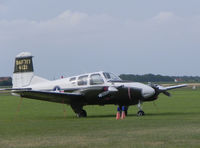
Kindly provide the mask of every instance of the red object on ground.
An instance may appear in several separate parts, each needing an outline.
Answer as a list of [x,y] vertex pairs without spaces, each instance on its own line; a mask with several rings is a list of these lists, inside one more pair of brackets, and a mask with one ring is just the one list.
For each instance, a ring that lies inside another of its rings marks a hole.
[[121,112],[117,111],[116,118],[116,120],[119,120],[120,118],[120,113]]
[[127,116],[125,116],[125,111],[122,111],[121,119],[123,119]]

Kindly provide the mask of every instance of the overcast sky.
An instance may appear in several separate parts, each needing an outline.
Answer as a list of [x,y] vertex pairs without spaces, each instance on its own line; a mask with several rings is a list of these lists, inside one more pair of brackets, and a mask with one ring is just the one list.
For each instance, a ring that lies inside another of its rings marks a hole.
[[199,61],[200,53],[200,0],[105,0],[0,0],[0,76],[11,76],[14,68],[14,59],[17,54],[23,51],[27,51],[32,53],[34,57],[34,68],[36,74],[48,78],[58,77],[61,75],[67,76],[89,72],[98,71],[110,71],[119,74],[125,73],[134,74],[144,74],[149,73],[167,75],[200,75]]

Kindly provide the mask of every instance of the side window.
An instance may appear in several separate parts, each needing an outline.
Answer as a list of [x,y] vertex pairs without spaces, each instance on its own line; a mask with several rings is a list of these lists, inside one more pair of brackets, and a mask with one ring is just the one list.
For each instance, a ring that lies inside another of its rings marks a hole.
[[76,77],[72,77],[72,79],[71,77],[69,81],[75,81],[76,79]]
[[90,85],[94,85],[103,84],[104,82],[104,81],[100,74],[92,74],[90,77]]
[[103,73],[104,77],[107,79],[111,79],[110,75],[108,74],[110,73]]
[[88,75],[83,75],[85,76],[80,76],[78,79],[78,84],[79,86],[86,85],[87,85],[87,83]]
[[76,77],[73,77],[69,79],[69,80],[74,87],[76,84]]

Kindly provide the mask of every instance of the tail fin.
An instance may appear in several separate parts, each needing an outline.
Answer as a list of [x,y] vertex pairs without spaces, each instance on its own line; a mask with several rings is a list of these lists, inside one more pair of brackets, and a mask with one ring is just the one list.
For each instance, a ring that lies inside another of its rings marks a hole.
[[18,54],[15,59],[15,64],[13,76],[13,88],[18,88],[27,87],[32,83],[37,83],[42,82],[38,80],[41,79],[42,79],[44,83],[45,79],[34,76],[34,71],[32,58],[34,57],[28,52],[23,52],[19,54]]

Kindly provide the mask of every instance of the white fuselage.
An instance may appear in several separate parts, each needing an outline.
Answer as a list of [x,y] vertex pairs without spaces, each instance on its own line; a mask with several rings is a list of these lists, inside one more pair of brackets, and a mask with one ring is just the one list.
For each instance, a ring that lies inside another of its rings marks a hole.
[[[58,89],[61,90],[74,90],[86,88],[96,86],[104,86],[119,87],[123,85],[125,87],[130,88],[134,88],[141,89],[142,91],[142,95],[145,99],[146,98],[153,96],[155,94],[155,90],[151,87],[147,85],[141,83],[135,82],[124,82],[122,81],[120,82],[121,79],[115,75],[116,79],[112,78],[113,79],[106,78],[105,73],[106,72],[95,72],[93,73],[89,73],[71,77],[60,79],[52,81],[47,81],[39,83],[34,84],[34,83],[28,86],[30,88],[33,90],[54,91]],[[92,83],[92,80],[96,81],[96,83]]]

